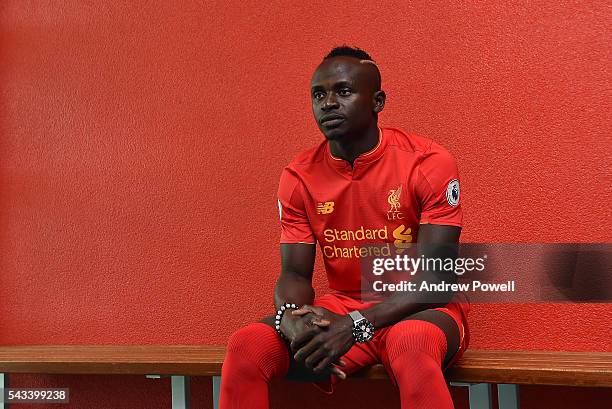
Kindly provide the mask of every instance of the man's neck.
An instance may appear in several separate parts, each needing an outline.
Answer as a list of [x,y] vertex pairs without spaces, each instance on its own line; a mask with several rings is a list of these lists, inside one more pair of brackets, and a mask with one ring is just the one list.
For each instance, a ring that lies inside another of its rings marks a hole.
[[349,162],[352,167],[355,160],[358,156],[375,148],[379,141],[379,130],[377,124],[375,123],[360,135],[352,135],[342,139],[343,140],[332,140],[328,142],[329,144],[331,154],[335,157],[343,159]]

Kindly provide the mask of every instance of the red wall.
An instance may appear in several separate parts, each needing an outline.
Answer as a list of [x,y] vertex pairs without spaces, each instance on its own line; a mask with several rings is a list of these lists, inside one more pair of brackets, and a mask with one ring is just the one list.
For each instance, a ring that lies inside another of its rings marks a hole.
[[[119,7],[114,1],[3,1],[0,10],[0,344],[222,344],[234,330],[272,311],[272,288],[279,267],[276,189],[282,167],[298,152],[322,140],[310,114],[308,86],[311,73],[327,50],[346,41],[369,50],[381,67],[388,102],[380,123],[429,135],[452,151],[459,163],[466,223],[462,239],[466,242],[610,242],[610,35],[608,2],[535,2],[468,5],[445,2],[370,2],[333,5],[324,0],[286,6],[281,2],[135,2]],[[610,304],[584,305],[476,305],[471,316],[472,348],[611,351]],[[54,385],[71,387],[72,408],[105,407],[153,408],[169,406],[169,382],[139,378],[32,376],[13,376],[11,386]],[[566,388],[525,390],[523,408],[542,407],[536,396],[551,398],[551,406],[581,408],[612,400],[608,391]],[[323,396],[306,384],[289,388],[273,387],[275,408],[287,407],[290,396],[300,396],[304,408]],[[209,379],[194,379],[194,407],[209,407]],[[329,401],[342,408],[357,402],[349,385]],[[388,398],[376,397],[375,402],[398,402],[395,391],[386,382],[371,387]],[[319,268],[317,287],[324,289],[323,275]],[[465,392],[458,391],[457,401],[465,401]]]

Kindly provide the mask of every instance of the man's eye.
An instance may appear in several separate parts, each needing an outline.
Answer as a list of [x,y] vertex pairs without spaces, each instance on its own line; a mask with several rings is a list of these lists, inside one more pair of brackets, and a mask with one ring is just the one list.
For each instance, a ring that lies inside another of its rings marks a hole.
[[339,95],[343,96],[347,96],[351,94],[351,90],[347,88],[346,88],[339,90]]
[[323,98],[324,96],[325,95],[321,92],[316,92],[313,94],[313,98],[317,100],[319,100]]

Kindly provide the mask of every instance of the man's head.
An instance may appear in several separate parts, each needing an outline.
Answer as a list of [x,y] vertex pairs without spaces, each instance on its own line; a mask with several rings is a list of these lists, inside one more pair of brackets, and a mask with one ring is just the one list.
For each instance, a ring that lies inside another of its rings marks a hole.
[[341,140],[356,135],[360,135],[377,122],[377,114],[383,110],[385,101],[385,93],[381,89],[381,77],[377,65],[367,53],[361,49],[344,46],[333,49],[316,69],[311,81],[311,96],[313,113],[318,126],[328,140]]

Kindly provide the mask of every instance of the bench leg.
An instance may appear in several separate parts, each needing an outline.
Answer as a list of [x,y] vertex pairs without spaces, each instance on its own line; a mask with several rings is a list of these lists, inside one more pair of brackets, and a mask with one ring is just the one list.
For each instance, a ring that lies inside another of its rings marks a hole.
[[450,384],[453,386],[463,386],[468,387],[469,393],[469,405],[470,409],[492,409],[492,404],[491,385],[487,383],[473,383],[451,382]]
[[470,409],[492,409],[491,385],[487,383],[481,383],[477,384],[473,384],[469,385],[469,403]]
[[518,385],[514,384],[498,384],[497,387],[498,391],[498,395],[499,409],[519,409],[520,405],[519,400],[519,396]]
[[213,389],[212,393],[213,397],[213,408],[215,409],[219,409],[220,389],[221,381],[221,377],[219,376],[213,376],[212,379]]
[[5,390],[4,389],[9,387],[8,380],[8,375],[3,373],[0,373],[0,388],[2,391],[2,396],[0,396],[0,409],[9,409],[9,404],[4,402],[4,394]]
[[190,396],[189,383],[189,377],[185,376],[171,376],[172,402],[172,409],[189,409],[189,400]]

